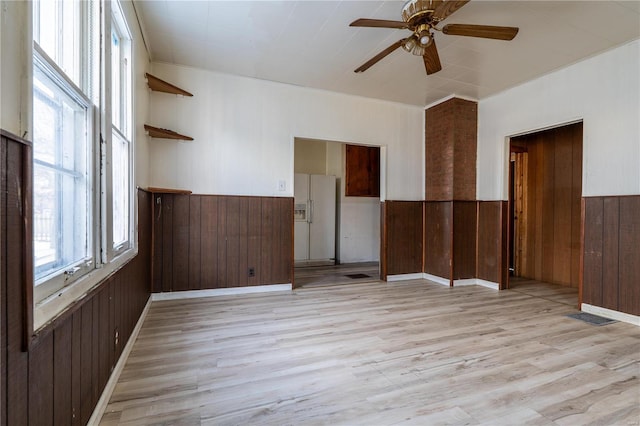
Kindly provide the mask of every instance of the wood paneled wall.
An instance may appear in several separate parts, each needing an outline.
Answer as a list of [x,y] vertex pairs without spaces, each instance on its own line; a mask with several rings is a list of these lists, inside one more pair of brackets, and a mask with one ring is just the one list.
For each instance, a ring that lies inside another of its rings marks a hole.
[[507,254],[508,244],[507,246],[508,203],[505,201],[478,201],[477,208],[477,227],[478,231],[477,236],[477,268],[476,277],[487,281],[499,283],[500,289],[506,288],[508,273],[507,263],[508,261]]
[[441,202],[425,201],[424,230],[424,272],[433,275],[451,280],[474,278],[476,274],[477,214],[477,203],[473,201],[447,201]]
[[[293,278],[293,198],[204,195],[187,195],[154,193],[153,232],[153,292],[163,292],[291,283]],[[250,276],[249,268],[254,270],[254,276]]]
[[584,253],[582,302],[634,315],[640,315],[640,195],[630,196],[584,197]]
[[[35,336],[29,347],[22,346],[22,338],[26,335],[25,324],[24,285],[33,285],[25,278],[24,257],[19,248],[27,244],[24,237],[14,231],[24,219],[14,190],[6,191],[19,179],[20,171],[13,166],[22,162],[18,157],[24,153],[19,139],[3,132],[1,156],[2,186],[1,208],[2,216],[1,279],[0,306],[2,330],[1,346],[0,425],[40,425],[86,424],[130,335],[150,295],[150,245],[151,225],[150,194],[139,190],[138,196],[140,220],[138,227],[139,249],[138,255],[93,290]],[[30,198],[31,188],[26,187],[22,196]],[[116,331],[119,336],[117,344],[115,338]]]
[[523,211],[516,213],[517,218],[515,231],[521,244],[516,246],[516,275],[578,288],[579,282],[582,160],[582,123],[574,124],[518,137],[512,139],[512,145],[526,151],[527,160],[525,179],[526,192]]
[[427,201],[425,204],[424,235],[424,273],[451,279],[451,266],[453,250],[452,245],[453,226],[452,219],[452,202],[441,202]]
[[477,102],[454,98],[425,110],[425,199],[429,201],[475,200],[476,196],[477,123]]
[[386,201],[381,203],[382,235],[381,271],[384,278],[388,275],[393,275],[415,273],[422,273],[423,249],[422,250],[423,236],[423,203],[419,201]]

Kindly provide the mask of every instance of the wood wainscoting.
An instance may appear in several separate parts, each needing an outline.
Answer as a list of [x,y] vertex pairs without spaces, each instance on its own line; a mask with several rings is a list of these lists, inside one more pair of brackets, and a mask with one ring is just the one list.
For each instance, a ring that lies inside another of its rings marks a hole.
[[386,279],[387,275],[395,275],[421,273],[423,269],[423,201],[389,201],[381,202],[381,220],[382,224],[381,235],[381,279]]
[[292,283],[293,278],[293,198],[272,197],[207,195],[193,195],[154,193],[152,292],[166,292]]
[[477,242],[477,257],[476,261],[477,269],[476,278],[488,281],[498,283],[500,289],[505,289],[507,284],[508,274],[507,254],[508,246],[507,226],[508,214],[508,203],[505,201],[478,201],[477,208],[477,221],[478,225]]
[[[25,149],[29,145],[14,136],[2,131],[1,159],[2,195],[0,204],[2,245],[0,252],[0,291],[1,336],[0,343],[1,376],[0,391],[0,425],[82,425],[86,424],[149,298],[150,269],[151,197],[148,192],[138,191],[139,218],[138,227],[139,250],[136,257],[98,285],[86,296],[41,330],[25,345],[24,336],[30,335],[25,294],[34,281],[26,264],[33,255],[30,248],[31,230],[26,236],[20,230],[30,211],[19,207],[19,196],[15,186],[24,170]],[[21,198],[30,199],[32,192],[32,184],[21,186]],[[117,331],[119,336],[116,343],[114,335]]]
[[584,249],[582,302],[592,305],[634,315],[640,316],[640,195],[632,196],[614,196],[588,197],[583,199],[584,219]]

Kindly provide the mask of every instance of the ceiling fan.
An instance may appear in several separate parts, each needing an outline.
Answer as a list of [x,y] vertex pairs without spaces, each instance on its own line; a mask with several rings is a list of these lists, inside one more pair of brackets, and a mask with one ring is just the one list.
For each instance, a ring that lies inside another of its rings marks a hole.
[[438,24],[471,0],[408,0],[402,8],[402,21],[371,19],[358,19],[351,23],[351,27],[361,27],[407,29],[414,33],[407,37],[399,40],[376,55],[355,70],[356,73],[364,72],[373,65],[400,47],[416,56],[422,56],[427,74],[434,74],[442,69],[438,53],[432,31],[440,31],[444,34],[504,40],[512,40],[518,32],[519,28],[513,27],[461,24],[449,24],[437,29]]

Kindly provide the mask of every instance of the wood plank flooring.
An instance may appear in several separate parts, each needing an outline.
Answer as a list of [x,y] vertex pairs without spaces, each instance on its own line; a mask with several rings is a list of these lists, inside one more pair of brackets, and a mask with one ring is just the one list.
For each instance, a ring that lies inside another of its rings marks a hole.
[[623,323],[595,326],[564,316],[577,311],[572,306],[512,290],[497,291],[477,286],[449,288],[421,280],[391,283],[373,282],[343,286],[303,288],[290,292],[154,302],[102,419],[102,425],[178,424],[183,425],[431,425],[436,424],[633,425],[640,424],[640,334],[638,327]]

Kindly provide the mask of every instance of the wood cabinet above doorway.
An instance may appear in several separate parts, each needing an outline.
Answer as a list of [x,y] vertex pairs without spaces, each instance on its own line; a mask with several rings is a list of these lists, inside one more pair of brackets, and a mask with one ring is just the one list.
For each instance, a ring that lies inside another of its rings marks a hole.
[[346,145],[346,177],[345,196],[368,197],[380,197],[380,148],[354,145]]

